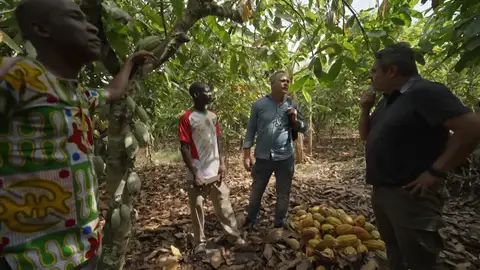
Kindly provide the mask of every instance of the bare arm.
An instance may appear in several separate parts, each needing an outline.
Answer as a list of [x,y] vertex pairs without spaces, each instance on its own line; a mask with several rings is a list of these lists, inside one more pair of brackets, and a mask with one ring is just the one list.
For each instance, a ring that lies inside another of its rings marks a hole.
[[192,174],[195,175],[196,175],[196,170],[197,170],[193,164],[193,163],[190,151],[190,147],[188,143],[181,141],[180,144],[181,144],[180,149],[181,154],[184,162],[187,167]]
[[449,120],[445,121],[444,126],[448,129],[454,132],[449,141],[444,152],[440,156],[433,165],[434,168],[441,171],[446,172],[453,169],[462,163],[480,142],[480,115],[473,113],[468,113]]

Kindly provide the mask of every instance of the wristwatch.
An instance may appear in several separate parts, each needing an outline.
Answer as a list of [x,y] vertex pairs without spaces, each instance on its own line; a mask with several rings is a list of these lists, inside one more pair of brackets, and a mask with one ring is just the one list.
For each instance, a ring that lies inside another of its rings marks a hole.
[[440,171],[432,167],[430,167],[427,171],[433,176],[438,177],[443,179],[447,177],[447,173]]

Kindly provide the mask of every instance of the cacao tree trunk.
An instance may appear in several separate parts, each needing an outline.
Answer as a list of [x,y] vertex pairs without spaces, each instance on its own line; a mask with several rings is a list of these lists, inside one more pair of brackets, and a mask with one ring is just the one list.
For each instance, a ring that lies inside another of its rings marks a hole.
[[[140,180],[133,170],[136,150],[127,144],[128,138],[134,138],[131,131],[132,115],[135,109],[128,105],[125,98],[111,104],[110,107],[108,136],[107,181],[108,211],[104,231],[102,255],[97,269],[106,270],[122,270],[125,263],[125,258],[133,225],[137,215],[133,207],[133,198],[140,188]],[[156,60],[153,65],[147,66],[140,70],[143,75],[157,68],[167,61],[177,52],[181,45],[189,41],[187,33],[192,26],[200,19],[211,15],[226,19],[227,18],[239,23],[243,23],[245,14],[251,14],[251,6],[244,6],[240,9],[235,10],[228,6],[220,6],[213,1],[189,0],[186,9],[166,39],[153,50]],[[100,29],[99,33],[104,53],[102,62],[111,74],[116,74],[119,70],[118,58],[110,46],[104,34],[101,16],[102,12],[102,0],[83,0],[80,6],[89,20]],[[143,76],[134,76],[134,80],[130,84],[129,94],[133,92],[135,80],[140,80]]]
[[313,129],[314,131],[313,123],[313,119],[312,114],[310,111],[308,123],[309,121],[308,127],[309,127],[307,135],[307,143],[308,141],[307,149],[307,153],[311,158],[313,155]]

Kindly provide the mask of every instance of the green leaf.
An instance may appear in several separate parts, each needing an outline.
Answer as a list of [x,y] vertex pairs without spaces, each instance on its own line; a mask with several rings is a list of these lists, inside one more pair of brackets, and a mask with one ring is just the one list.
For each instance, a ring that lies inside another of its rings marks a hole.
[[289,89],[294,92],[299,89],[303,87],[303,85],[308,78],[311,77],[308,75],[306,75],[296,80],[294,80],[294,83],[290,85]]
[[471,22],[465,28],[463,31],[465,38],[469,38],[477,35],[480,34],[480,18],[475,18],[471,20]]
[[184,0],[171,0],[171,2],[175,15],[178,17],[182,16],[183,12],[185,8],[185,4]]
[[477,49],[480,45],[480,37],[476,37],[469,41],[465,47],[466,50],[471,51]]
[[477,57],[480,53],[480,47],[476,47],[478,48],[472,51],[469,51],[465,53],[461,56],[461,58],[456,64],[454,68],[456,72],[461,72],[464,68],[468,66],[476,60],[478,61],[478,59]]
[[307,103],[307,104],[311,105],[312,103],[312,99],[310,93],[307,91],[306,90],[304,87],[302,90],[302,93]]
[[0,31],[0,42],[3,42],[13,50],[17,52],[17,53],[21,53],[23,52],[22,48],[11,39],[6,33],[1,30]]
[[309,68],[313,68],[313,72],[315,76],[316,76],[319,81],[321,80],[324,74],[322,68],[321,60],[317,57],[314,57],[310,63]]
[[317,53],[324,51],[328,54],[331,55],[335,55],[339,54],[344,51],[343,50],[344,48],[340,44],[333,42],[331,42],[323,46],[318,49]]
[[343,62],[345,63],[346,67],[352,71],[355,71],[356,70],[358,66],[356,62],[352,58],[345,56],[343,56]]
[[285,13],[283,13],[279,11],[278,10],[275,14],[275,16],[286,20],[290,22],[294,21],[294,17],[292,15]]
[[380,40],[376,38],[373,39],[370,39],[370,43],[373,50],[376,51],[380,50],[380,45],[381,47]]
[[392,20],[392,22],[397,25],[404,26],[406,24],[405,21],[399,18],[394,17],[390,19]]
[[426,41],[420,41],[418,45],[423,52],[431,53],[434,47],[435,46],[431,43]]
[[366,36],[379,38],[385,36],[388,34],[385,31],[381,30],[372,30],[374,31],[369,31],[365,33],[368,35]]
[[343,62],[343,57],[339,57],[341,58],[337,58],[337,59],[332,65],[329,70],[327,74],[327,79],[330,81],[334,81],[338,76],[341,70],[341,69]]

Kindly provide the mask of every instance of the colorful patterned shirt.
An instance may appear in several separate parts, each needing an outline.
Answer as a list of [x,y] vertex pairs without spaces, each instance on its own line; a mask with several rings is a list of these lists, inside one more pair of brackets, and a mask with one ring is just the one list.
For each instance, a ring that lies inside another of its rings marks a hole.
[[101,242],[101,236],[99,231],[97,178],[93,169],[93,132],[89,110],[93,109],[105,100],[105,92],[81,88],[76,81],[58,78],[44,68],[38,61],[17,57],[0,59],[0,136],[0,257],[3,255],[12,269],[72,269],[95,255]]

